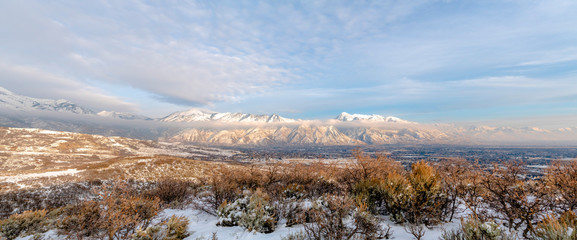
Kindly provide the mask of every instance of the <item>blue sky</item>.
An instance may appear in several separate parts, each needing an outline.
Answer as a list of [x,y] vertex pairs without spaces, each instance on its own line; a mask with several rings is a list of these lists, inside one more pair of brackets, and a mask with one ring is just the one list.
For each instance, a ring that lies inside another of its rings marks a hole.
[[222,112],[273,113],[300,119],[333,118],[341,112],[390,115],[421,122],[450,122],[538,117],[577,116],[577,0],[528,1],[194,1],[45,1],[0,1],[0,85],[19,94],[45,98],[65,98],[97,110],[127,111],[158,117],[177,111],[195,107]]

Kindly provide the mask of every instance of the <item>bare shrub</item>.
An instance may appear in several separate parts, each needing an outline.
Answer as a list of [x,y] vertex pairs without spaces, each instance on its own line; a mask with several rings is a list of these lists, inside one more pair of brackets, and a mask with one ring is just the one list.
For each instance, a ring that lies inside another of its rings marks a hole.
[[101,237],[105,236],[109,239],[124,239],[133,234],[138,229],[144,229],[149,225],[153,217],[157,215],[160,209],[160,200],[157,198],[151,199],[133,195],[126,185],[118,184],[111,189],[106,188],[102,189],[97,200],[86,201],[75,207],[71,208],[68,216],[64,217],[60,224],[64,234],[81,238],[85,236],[94,236]]
[[573,160],[569,162],[562,162],[560,161],[554,162],[547,168],[544,180],[549,189],[552,201],[551,202],[553,208],[559,212],[573,211],[577,210],[577,160]]
[[315,201],[313,207],[309,212],[311,219],[311,223],[305,224],[305,232],[310,239],[351,239],[354,235],[358,233],[356,228],[352,228],[345,224],[345,219],[349,217],[354,207],[354,203],[351,198],[328,195]]
[[0,197],[0,218],[6,218],[13,214],[21,213],[25,211],[29,211],[47,209],[52,209],[78,203],[80,198],[91,198],[93,195],[90,189],[101,184],[98,182],[81,182],[79,183],[72,183],[52,186],[44,188],[20,190],[11,192],[3,193]]
[[424,226],[420,224],[412,224],[412,223],[405,226],[405,230],[406,232],[411,234],[417,240],[421,240],[424,236],[426,232]]
[[164,204],[179,203],[183,203],[190,193],[190,187],[191,183],[186,181],[170,179],[165,179],[158,182],[154,188],[146,193],[149,197],[156,197],[160,199]]
[[392,234],[391,227],[387,225],[386,227],[381,227],[379,218],[368,211],[366,205],[361,202],[357,202],[357,207],[354,212],[353,215],[354,224],[360,234],[356,237],[358,238],[367,240],[380,239],[389,239]]
[[[313,203],[313,207],[309,211],[310,223],[304,224],[304,230],[308,239],[377,239],[385,237],[390,234],[390,229],[382,229],[379,224],[379,220],[368,212],[365,207],[361,206],[358,210],[354,202],[351,198],[332,195],[327,195],[317,200]],[[353,219],[352,226],[346,223],[346,219]]]
[[474,173],[473,164],[463,159],[448,159],[443,161],[442,161],[435,165],[436,171],[439,175],[441,184],[441,191],[446,194],[445,202],[444,205],[446,206],[443,216],[448,217],[448,221],[451,222],[460,204],[465,197],[468,188],[471,180],[470,179]]
[[280,216],[286,220],[286,227],[290,227],[297,224],[301,224],[307,222],[307,213],[310,207],[306,205],[303,201],[296,199],[292,199],[283,202],[278,206],[279,210],[278,211]]
[[497,213],[492,217],[504,220],[508,228],[517,230],[524,226],[523,236],[527,238],[530,233],[534,231],[534,227],[543,213],[544,207],[544,199],[545,191],[543,191],[543,184],[537,181],[529,180],[525,179],[522,163],[516,162],[508,162],[500,164],[503,166],[494,165],[491,173],[486,175],[483,181],[483,185],[487,191],[483,198],[489,207],[491,209]]
[[479,219],[484,222],[488,216],[486,205],[483,196],[486,195],[486,190],[483,183],[485,178],[485,173],[477,163],[476,163],[469,166],[470,170],[465,173],[463,180],[462,191],[461,196],[462,202],[467,209],[471,212],[475,219]]
[[200,210],[202,210],[210,214],[217,215],[217,210],[223,203],[228,202],[232,202],[240,196],[242,195],[242,192],[238,185],[234,182],[231,182],[229,178],[235,175],[230,175],[226,176],[226,174],[235,174],[227,171],[228,172],[218,172],[213,175],[201,180],[201,184],[206,187],[199,189],[200,192],[196,193],[197,202],[195,202],[195,207]]

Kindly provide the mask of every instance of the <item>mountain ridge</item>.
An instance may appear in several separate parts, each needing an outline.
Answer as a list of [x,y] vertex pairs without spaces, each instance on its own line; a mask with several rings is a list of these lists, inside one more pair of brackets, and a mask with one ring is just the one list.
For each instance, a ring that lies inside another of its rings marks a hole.
[[36,111],[67,112],[78,114],[95,114],[92,110],[78,105],[70,101],[63,99],[53,100],[55,99],[48,99],[34,98],[16,94],[4,88],[0,87],[0,108],[22,111]]

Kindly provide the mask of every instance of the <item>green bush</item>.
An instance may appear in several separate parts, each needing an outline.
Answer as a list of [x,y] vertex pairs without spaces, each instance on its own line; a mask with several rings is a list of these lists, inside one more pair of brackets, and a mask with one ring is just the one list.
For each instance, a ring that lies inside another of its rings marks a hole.
[[250,231],[255,231],[263,233],[269,233],[274,231],[276,227],[277,221],[276,211],[270,203],[267,195],[257,190],[250,198],[250,200],[246,210],[241,216],[238,224],[246,228]]
[[277,222],[277,216],[276,211],[269,201],[269,196],[259,190],[258,190],[253,193],[245,195],[245,197],[239,199],[229,204],[225,202],[217,211],[219,218],[217,225],[222,226],[242,226],[251,231],[255,231],[265,233],[269,233],[275,230]]
[[515,239],[511,236],[510,236],[504,231],[500,228],[500,225],[494,222],[482,222],[473,218],[468,219],[462,219],[460,228],[455,230],[449,231],[445,231],[440,239],[447,240],[502,240]]
[[173,215],[171,218],[156,225],[148,227],[144,230],[139,229],[132,235],[131,239],[134,240],[181,240],[191,235],[187,230],[188,224],[188,220],[183,216],[177,216]]
[[217,214],[219,218],[217,224],[219,226],[239,226],[239,220],[242,214],[246,211],[248,204],[250,200],[249,196],[245,196],[245,197],[238,199],[231,203],[229,203],[226,201],[221,204],[217,211]]

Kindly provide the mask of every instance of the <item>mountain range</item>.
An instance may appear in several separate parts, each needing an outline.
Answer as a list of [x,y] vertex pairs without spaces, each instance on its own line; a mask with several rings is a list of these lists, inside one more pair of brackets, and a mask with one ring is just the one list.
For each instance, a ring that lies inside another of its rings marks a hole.
[[[158,139],[164,141],[222,145],[353,145],[380,144],[488,144],[545,142],[550,143],[577,143],[577,127],[566,127],[549,130],[532,127],[495,127],[479,125],[463,126],[452,124],[421,124],[390,116],[356,114],[342,113],[332,120],[305,120],[285,118],[276,114],[221,113],[200,109],[193,109],[173,113],[165,117],[156,119],[135,114],[109,111],[96,112],[66,100],[39,99],[16,94],[0,87],[0,126],[11,127],[30,127],[54,130],[129,137],[145,139]],[[44,113],[57,113],[43,118]],[[27,114],[11,114],[15,112]]]
[[159,121],[166,122],[206,122],[210,121],[212,122],[245,123],[290,123],[298,121],[296,120],[282,117],[276,114],[268,115],[260,115],[241,113],[219,113],[206,110],[198,109],[189,109],[191,110],[180,112],[176,112],[167,116],[163,118],[159,119]]
[[94,112],[86,108],[77,105],[67,100],[60,99],[60,100],[34,98],[18,95],[4,88],[0,87],[0,108],[13,110],[24,111],[35,111],[39,110],[43,111],[62,112],[68,112],[76,114],[94,114]]

